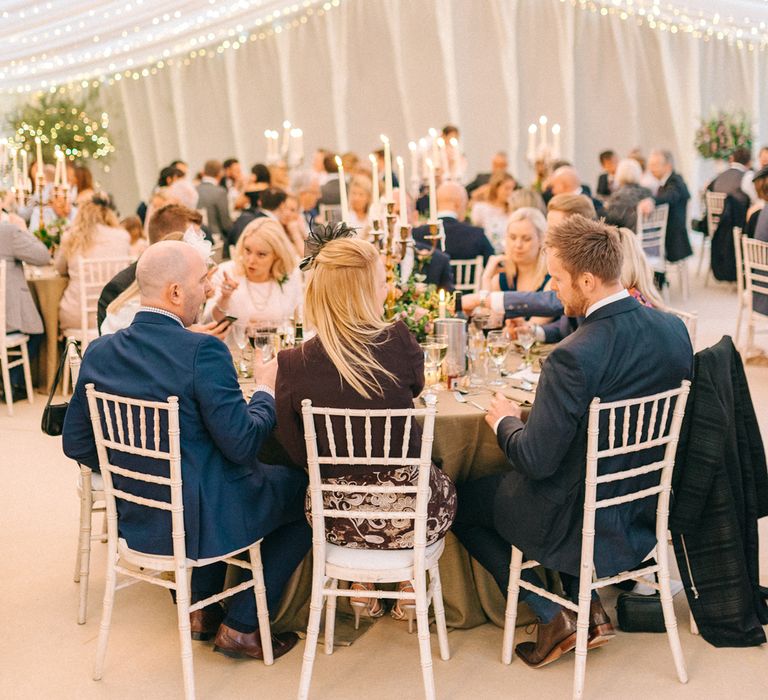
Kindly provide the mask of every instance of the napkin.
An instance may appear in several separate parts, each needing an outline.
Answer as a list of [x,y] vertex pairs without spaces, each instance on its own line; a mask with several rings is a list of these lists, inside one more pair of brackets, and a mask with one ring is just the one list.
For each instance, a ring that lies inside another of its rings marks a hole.
[[526,381],[534,385],[538,383],[540,375],[540,372],[534,372],[531,367],[527,367],[508,375],[508,378]]

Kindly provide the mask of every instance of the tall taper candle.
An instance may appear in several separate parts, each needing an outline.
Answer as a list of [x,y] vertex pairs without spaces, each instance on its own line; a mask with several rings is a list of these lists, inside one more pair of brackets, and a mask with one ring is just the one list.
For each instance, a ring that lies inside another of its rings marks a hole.
[[289,149],[291,124],[287,119],[283,123],[283,136],[281,150],[281,154],[283,159],[287,159],[289,153]]
[[36,174],[37,178],[42,178],[44,175],[43,168],[44,170],[44,163],[42,155],[42,149],[40,136],[35,138],[36,148],[36,159],[37,165]]
[[418,161],[417,144],[413,141],[409,141],[408,147],[410,151],[411,161],[411,179],[418,178]]
[[438,137],[437,142],[441,160],[440,164],[441,166],[441,177],[442,181],[450,180],[451,175],[449,171],[448,160],[445,141],[443,137]]
[[369,159],[371,163],[372,171],[372,189],[373,187],[370,217],[372,221],[378,220],[380,217],[380,190],[379,192],[380,181],[378,169],[378,160],[375,154],[370,154]]
[[400,214],[399,213],[400,226],[408,226],[408,218],[406,194],[406,182],[405,177],[404,162],[402,157],[398,156],[396,160],[398,168],[399,194]]
[[436,190],[435,169],[433,161],[430,158],[426,159],[429,172],[429,222],[433,223],[437,222]]
[[537,127],[535,123],[532,123],[528,128],[528,137],[527,158],[532,164],[536,157],[536,139]]
[[552,128],[553,143],[552,150],[552,158],[556,160],[560,158],[560,141],[561,129],[560,125],[556,123]]
[[385,198],[387,202],[392,201],[393,195],[393,188],[392,169],[390,143],[388,137],[382,134],[381,139],[384,145],[385,185]]
[[339,177],[339,186],[342,221],[346,223],[349,221],[349,213],[345,178],[344,169],[341,158],[338,155],[334,157],[337,165]]
[[546,152],[548,147],[547,126],[548,120],[546,116],[542,115],[539,119],[539,123],[541,130],[541,134],[540,147],[542,151]]

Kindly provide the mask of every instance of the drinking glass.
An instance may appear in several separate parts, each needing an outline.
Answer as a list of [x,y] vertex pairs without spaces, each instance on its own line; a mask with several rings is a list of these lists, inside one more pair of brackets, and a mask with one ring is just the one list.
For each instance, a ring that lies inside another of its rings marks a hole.
[[230,331],[233,340],[239,350],[239,356],[236,361],[236,367],[239,376],[245,378],[250,377],[250,365],[245,356],[245,349],[247,345],[246,326],[242,324],[233,324]]
[[425,386],[426,390],[424,396],[437,397],[433,387],[439,382],[440,368],[446,356],[448,346],[446,334],[437,334],[428,338],[425,342],[421,343],[421,347],[424,353],[425,373]]
[[276,356],[277,349],[277,345],[279,341],[279,336],[275,333],[269,333],[261,332],[257,329],[249,329],[248,336],[249,341],[254,350],[261,353],[261,358],[264,363],[268,362]]
[[502,368],[506,359],[510,345],[510,339],[505,331],[489,331],[487,338],[487,345],[488,353],[497,370],[497,378],[487,383],[490,386],[505,386],[501,373]]
[[524,349],[523,363],[523,367],[527,368],[532,366],[531,355],[531,349],[535,342],[535,336],[533,330],[530,326],[519,326],[517,329],[517,343]]
[[484,355],[486,340],[482,331],[477,332],[473,330],[468,337],[468,355],[470,362],[470,386],[480,386],[483,382],[483,374]]

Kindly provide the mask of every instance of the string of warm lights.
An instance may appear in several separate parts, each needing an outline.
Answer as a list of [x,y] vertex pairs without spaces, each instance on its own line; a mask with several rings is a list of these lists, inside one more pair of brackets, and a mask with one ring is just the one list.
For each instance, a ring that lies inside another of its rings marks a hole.
[[[49,2],[1,12],[5,40],[0,46],[0,93],[57,92],[55,91],[145,77],[177,62],[185,64],[200,57],[215,55],[299,26],[315,15],[321,16],[340,4],[341,0],[301,0],[287,6],[283,0],[238,0],[232,3],[213,0],[189,0],[180,8],[177,0],[121,0],[121,2],[81,2],[82,12],[63,16],[56,11],[66,2]],[[89,36],[92,47],[84,50],[79,39],[84,34]],[[46,47],[40,54],[38,44]]]
[[573,6],[605,16],[618,16],[621,20],[632,21],[652,29],[673,34],[685,34],[704,41],[716,40],[725,41],[741,49],[746,47],[750,51],[768,49],[768,24],[764,21],[756,21],[747,16],[739,17],[701,10],[693,10],[678,3],[666,2],[659,0],[559,0],[563,3],[569,2]]

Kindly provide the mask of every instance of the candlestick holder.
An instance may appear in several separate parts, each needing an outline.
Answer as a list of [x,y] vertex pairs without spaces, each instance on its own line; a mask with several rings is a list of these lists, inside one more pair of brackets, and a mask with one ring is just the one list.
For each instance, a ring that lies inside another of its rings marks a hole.
[[438,219],[438,221],[429,221],[427,225],[428,227],[429,233],[425,236],[425,240],[430,241],[432,246],[432,252],[436,250],[437,241],[440,240],[440,235],[439,231],[440,227],[440,223]]

